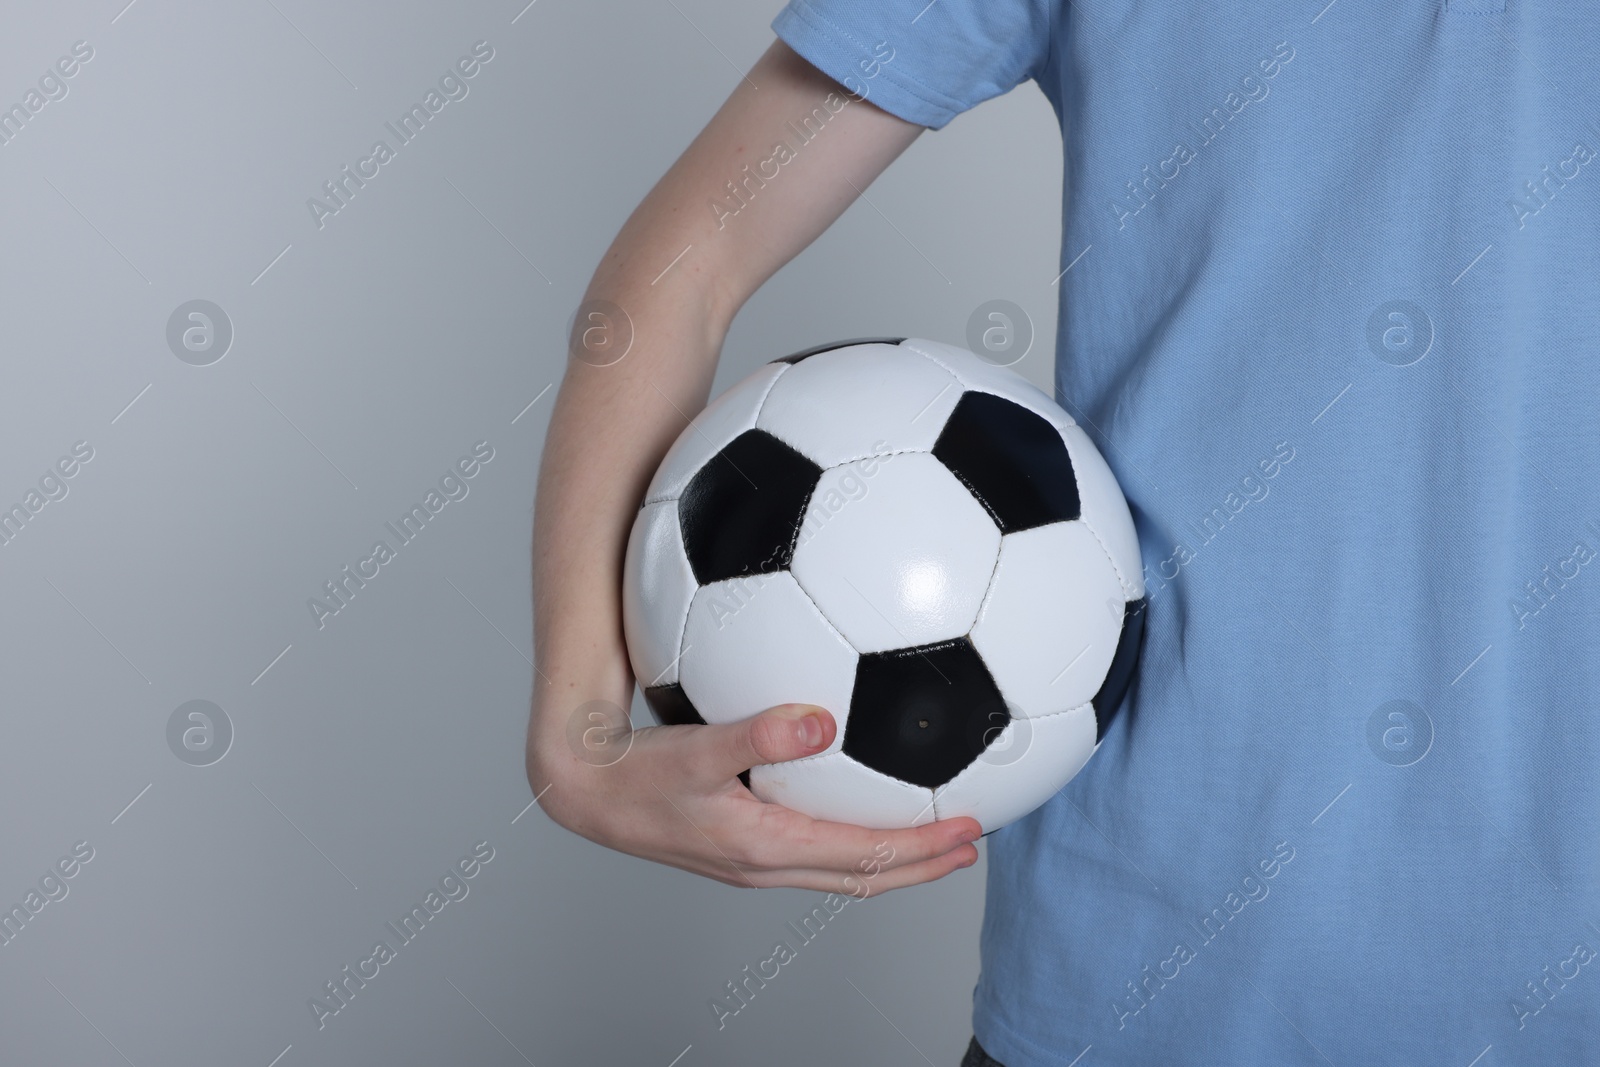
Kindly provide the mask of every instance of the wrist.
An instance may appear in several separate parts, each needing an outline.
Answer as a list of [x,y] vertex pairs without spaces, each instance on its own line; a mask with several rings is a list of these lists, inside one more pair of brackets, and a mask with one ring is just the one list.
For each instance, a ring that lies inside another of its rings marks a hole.
[[555,773],[562,765],[574,761],[592,764],[599,758],[592,753],[595,741],[605,740],[596,733],[617,732],[627,727],[635,682],[625,659],[621,657],[597,670],[592,663],[580,671],[563,671],[559,666],[545,665],[535,674],[527,736],[529,768],[537,764]]

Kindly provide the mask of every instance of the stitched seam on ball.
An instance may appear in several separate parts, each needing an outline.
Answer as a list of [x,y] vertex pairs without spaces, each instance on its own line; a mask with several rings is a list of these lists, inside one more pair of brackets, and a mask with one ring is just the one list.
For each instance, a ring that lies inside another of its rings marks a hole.
[[[955,369],[940,361],[939,357],[921,349],[913,348],[912,351],[916,351],[955,378],[964,393],[983,393],[1013,403],[1043,418],[1047,417],[1036,411],[1011,392],[1001,390],[997,387],[992,387],[966,381],[960,377]],[[1032,385],[1019,375],[1019,379],[1026,384]]]
[[[1126,576],[1101,534],[1082,512],[1080,491],[1080,512],[1079,519],[1095,538],[1105,553],[1118,579],[1126,600],[1134,592],[1131,580]],[[1073,456],[1073,446],[1058,428],[1057,432],[1067,450],[1074,472],[1074,478],[1076,481],[1078,465]],[[1078,427],[1086,440],[1092,446],[1093,444],[1086,431]]]
[[974,483],[960,471],[950,468],[946,463],[945,468],[958,479],[976,501],[990,517],[1003,536],[1007,531],[1003,529],[1003,519]]
[[786,570],[794,584],[800,591],[814,611],[828,629],[852,655],[859,657],[861,653],[851,644],[826,616],[792,570]]
[[[822,752],[785,761],[781,761],[783,765],[797,764],[817,760],[828,757],[838,755],[842,756],[842,743],[839,749],[830,749]],[[759,766],[772,766],[775,764],[764,764]]]
[[[757,404],[751,423],[750,429],[757,429],[769,435],[808,460],[810,459],[798,445],[771,429],[760,429],[759,425],[761,416],[772,391],[781,379],[796,364],[782,363],[779,370]],[[798,516],[788,538],[787,553],[788,565],[792,565],[794,556],[799,546],[799,537],[804,525],[805,518],[815,494],[822,472],[819,471],[818,482],[813,484],[799,510]]]
[[820,485],[820,473],[817,482],[813,484],[799,510],[788,540],[786,557],[785,570],[792,568],[794,558],[800,546],[800,534],[804,527],[806,518],[817,490]]
[[[957,379],[964,392],[978,392],[993,396],[1014,403],[1052,423],[1062,415],[1066,416],[1069,425],[1077,426],[1076,422],[1066,410],[1026,378],[1014,371],[1021,385],[1037,390],[1057,408],[1060,412],[1043,412],[1036,410],[1017,395],[1021,390],[1003,392],[998,389],[970,383],[961,379],[957,371],[945,363],[936,355],[926,350],[910,345],[909,340],[901,345],[916,352]],[[987,364],[998,369],[1009,371],[1009,367],[1002,367],[997,364]]]
[[773,388],[789,370],[794,364],[779,364],[780,370],[773,378],[757,403],[752,417],[749,429],[754,429],[759,421],[761,414]]
[[821,610],[819,606],[799,578],[793,571],[792,566],[786,571],[805,597],[807,601],[822,619],[824,623],[839,639],[852,654],[859,658],[863,653],[852,644]]
[[896,347],[904,348],[919,355],[948,375],[962,392],[968,391],[969,386],[953,369],[943,363],[928,351],[911,343],[914,339],[908,339]]
[[[910,448],[880,453],[872,452],[839,461],[823,469],[823,473],[872,457],[879,458],[895,455],[916,453],[921,454],[931,454],[931,448]],[[968,391],[966,384],[951,370],[920,349],[909,345],[902,341],[897,347],[903,348],[927,360],[947,375],[958,390],[962,392]],[[784,441],[792,447],[796,447],[792,442]],[[762,400],[763,409],[766,401],[765,395]],[[944,394],[942,390],[934,399]],[[777,433],[772,435],[783,440]],[[760,409],[756,414],[759,421]]]
[[1079,520],[1094,537],[1109,561],[1118,579],[1126,600],[1131,591],[1131,584],[1125,576],[1106,543],[1094,526],[1080,513]]
[[837,469],[857,463],[868,458],[886,458],[897,455],[912,454],[931,454],[931,450],[924,448],[908,448],[881,452],[869,452],[862,455],[842,460],[822,469],[822,473],[826,474]]
[[[1003,533],[995,551],[995,560],[986,587],[984,595],[972,622],[967,628],[964,635],[970,644],[972,643],[972,633],[984,616],[984,612],[993,594],[996,582],[996,578],[1005,546]],[[982,653],[973,645],[974,650],[982,660]]]
[[[788,370],[790,365],[786,364],[779,364],[780,368],[777,374],[774,375],[772,380],[762,394],[751,417],[749,425],[740,430],[734,436],[735,438],[748,431],[756,429],[756,424],[759,419],[761,411],[772,389],[782,377],[784,373]],[[679,499],[681,496],[681,491],[664,496],[653,497],[649,497],[641,504],[641,508],[650,504],[655,503]],[[715,456],[721,452],[722,448],[718,448],[713,454],[711,458],[715,458]],[[697,468],[695,474],[706,465],[702,464],[700,468]],[[691,426],[694,419],[690,419]],[[712,403],[718,398],[713,398]],[[694,475],[690,475],[691,481]],[[706,408],[702,408],[702,413],[705,409]],[[709,402],[706,407],[710,406]]]
[[1016,717],[1026,721],[1035,721],[1046,718],[1077,712],[1087,708],[1093,709],[1093,701],[1087,701],[1082,704],[1055,712],[1050,712],[1041,714]]
[[[861,654],[829,620],[793,572],[788,570],[789,576],[823,624],[839,641],[851,655],[859,659]],[[822,752],[788,761],[783,763],[797,763],[821,758],[829,755],[842,754],[843,725],[838,725],[836,739],[839,743],[839,748],[835,749],[831,746]],[[852,675],[850,699],[853,700],[854,679]],[[846,722],[849,716],[848,702],[844,710]],[[832,715],[832,709],[828,709]]]
[[792,534],[788,550],[789,565],[792,569],[793,559],[801,546],[800,535],[805,526],[812,504],[816,498],[816,493],[821,487],[823,478],[831,471],[860,462],[868,458],[881,459],[899,455],[917,454],[932,455],[926,449],[904,449],[883,453],[872,453],[844,461],[822,469],[799,512],[799,517]]
[[[676,643],[678,651],[672,662],[661,673],[673,672],[674,681],[667,684],[676,684],[682,690],[682,659],[685,651],[684,644],[687,633],[687,623],[695,600],[699,593],[701,587],[697,585],[695,591],[691,593],[690,604],[686,606],[682,621],[679,626],[679,637]],[[678,545],[682,548],[682,538],[680,529],[678,537]],[[676,516],[674,516],[674,524],[676,527]],[[693,577],[692,566],[691,577]],[[685,560],[687,555],[685,550]]]

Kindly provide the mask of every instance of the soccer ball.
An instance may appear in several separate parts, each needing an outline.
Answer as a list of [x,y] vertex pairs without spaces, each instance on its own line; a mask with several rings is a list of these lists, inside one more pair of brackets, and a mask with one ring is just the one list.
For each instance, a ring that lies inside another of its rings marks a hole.
[[1039,807],[1076,774],[1095,750],[1130,681],[1140,644],[1145,593],[1138,544],[1126,501],[1093,442],[1051,398],[1020,377],[962,349],[923,339],[863,338],[823,345],[770,362],[726,391],[698,415],[667,452],[633,524],[625,558],[623,621],[633,671],[654,714],[663,724],[735,722],[785,702],[816,703],[833,713],[840,729],[827,751],[753,769],[745,780],[755,795],[821,819],[892,829],[967,814],[990,833]]

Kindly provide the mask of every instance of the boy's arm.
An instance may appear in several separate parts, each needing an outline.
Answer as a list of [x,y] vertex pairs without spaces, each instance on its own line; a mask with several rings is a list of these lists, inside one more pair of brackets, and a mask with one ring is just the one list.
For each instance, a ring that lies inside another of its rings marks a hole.
[[[601,844],[740,886],[789,886],[848,892],[875,861],[872,892],[930,880],[975,860],[976,820],[955,818],[908,830],[878,831],[815,820],[754,798],[735,777],[746,768],[818,752],[831,743],[837,726],[826,710],[786,704],[734,725],[659,727],[635,732],[624,759],[599,767],[569,744],[571,719],[589,701],[629,706],[633,683],[621,623],[621,573],[627,537],[647,484],[668,447],[706,402],[724,335],[738,309],[761,284],[820,234],[923,130],[850,95],[779,41],[772,46],[627,220],[591,279],[582,308],[603,300],[624,311],[632,332],[631,349],[611,364],[628,324],[598,319],[567,365],[551,418],[540,470],[533,535],[535,678],[527,743],[527,776],[545,811],[558,823]],[[811,114],[831,92],[848,103],[732,216],[712,208],[748,163],[754,173],[793,122]]]

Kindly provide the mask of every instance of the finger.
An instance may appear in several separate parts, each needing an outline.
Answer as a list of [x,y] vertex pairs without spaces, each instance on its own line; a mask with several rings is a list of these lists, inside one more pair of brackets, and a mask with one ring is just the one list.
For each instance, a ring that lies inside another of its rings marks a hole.
[[873,874],[881,870],[898,868],[939,857],[969,842],[976,841],[983,829],[976,819],[964,816],[935,821],[911,828],[874,829],[853,824],[815,819],[779,804],[766,803],[756,811],[757,825],[742,843],[753,866],[769,869],[809,868]]
[[704,746],[702,758],[695,761],[695,766],[705,773],[699,776],[708,784],[720,785],[756,765],[787,761],[824,751],[836,737],[837,726],[831,714],[817,705],[784,703],[739,722],[714,725],[695,731],[695,742]]
[[745,871],[744,877],[734,876],[728,884],[753,885],[759,888],[790,887],[829,892],[862,900],[896,889],[932,881],[974,864],[979,857],[976,845],[968,843],[939,856],[866,875],[860,872],[806,868],[792,868],[769,871]]

